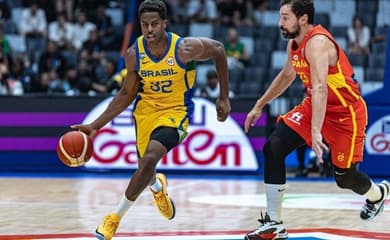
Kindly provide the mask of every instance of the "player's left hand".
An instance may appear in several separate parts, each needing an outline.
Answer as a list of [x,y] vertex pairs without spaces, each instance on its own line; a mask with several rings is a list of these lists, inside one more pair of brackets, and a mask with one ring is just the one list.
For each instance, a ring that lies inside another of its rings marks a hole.
[[312,133],[312,149],[316,155],[317,157],[317,161],[322,164],[324,162],[323,159],[323,154],[324,152],[328,152],[329,150],[328,146],[323,142],[323,138],[321,133]]
[[229,98],[217,98],[216,102],[216,106],[217,116],[218,121],[225,121],[227,118],[231,110],[230,102]]

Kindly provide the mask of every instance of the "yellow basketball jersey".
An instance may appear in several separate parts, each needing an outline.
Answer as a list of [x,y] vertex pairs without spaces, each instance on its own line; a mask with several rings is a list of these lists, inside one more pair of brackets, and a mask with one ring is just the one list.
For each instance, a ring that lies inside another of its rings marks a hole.
[[136,128],[137,150],[140,157],[142,157],[145,151],[150,138],[150,134],[157,128],[163,126],[177,128],[181,142],[186,135],[190,117],[193,111],[194,105],[192,101],[193,91],[193,87],[195,79],[195,67],[193,62],[184,65],[177,56],[177,50],[182,38],[175,34],[168,32],[168,43],[165,51],[161,58],[157,59],[153,57],[146,47],[146,43],[143,36],[139,37],[135,45],[136,57],[136,70],[141,78],[139,85],[139,90],[137,98],[134,105],[133,114]]
[[148,111],[153,111],[165,109],[175,109],[192,113],[193,107],[192,97],[193,93],[192,87],[193,88],[195,77],[195,67],[193,63],[184,65],[177,56],[177,50],[182,38],[175,34],[168,31],[168,42],[167,47],[162,57],[158,58],[153,57],[146,47],[146,42],[143,36],[139,37],[135,45],[136,55],[136,70],[141,78],[138,98],[135,111],[137,111],[139,102],[144,102],[142,107],[146,107],[149,109],[141,109],[146,115]]

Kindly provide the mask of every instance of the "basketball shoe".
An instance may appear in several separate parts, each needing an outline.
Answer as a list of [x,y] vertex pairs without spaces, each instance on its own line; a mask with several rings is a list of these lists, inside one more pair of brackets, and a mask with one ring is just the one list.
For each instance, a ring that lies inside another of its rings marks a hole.
[[257,220],[261,223],[260,224],[259,228],[253,231],[248,233],[245,237],[245,240],[275,240],[286,239],[288,238],[288,234],[286,230],[283,225],[283,222],[278,222],[270,219],[269,215],[266,212],[264,217],[262,213],[261,214],[261,218]]
[[162,186],[160,191],[159,192],[155,192],[151,189],[150,189],[152,193],[154,198],[154,202],[157,207],[158,210],[162,216],[169,220],[173,219],[175,216],[175,207],[174,203],[169,197],[167,191],[167,181],[165,175],[161,173],[157,173],[156,176],[156,180],[160,181],[160,182]]
[[382,182],[378,184],[381,190],[383,195],[381,199],[376,202],[372,202],[366,199],[366,203],[363,207],[360,214],[360,218],[363,220],[371,220],[381,213],[382,212],[384,208],[384,204],[388,197],[390,189],[390,184],[388,181],[384,180]]
[[120,218],[117,214],[113,213],[109,215],[108,215],[103,218],[103,223],[99,225],[95,232],[95,237],[100,240],[111,240],[117,229],[119,225],[120,219]]

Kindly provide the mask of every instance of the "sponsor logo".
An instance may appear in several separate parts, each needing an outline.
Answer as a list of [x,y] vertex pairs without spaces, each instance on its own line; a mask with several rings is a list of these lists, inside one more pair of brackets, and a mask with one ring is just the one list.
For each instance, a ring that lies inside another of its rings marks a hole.
[[293,114],[288,117],[288,119],[298,125],[302,124],[300,122],[302,118],[304,115],[302,113],[298,112],[294,112]]
[[339,118],[339,122],[343,122],[347,120],[348,119],[350,118],[348,117],[344,117],[346,118]]
[[[230,117],[222,124],[217,120],[215,110],[215,104],[203,98],[194,98],[194,111],[188,131],[188,135],[181,143],[162,158],[159,164],[159,169],[195,169],[200,170],[205,169],[222,170],[251,170],[256,171],[258,167],[257,160],[254,150],[242,128]],[[86,164],[85,168],[112,168],[119,169],[126,168],[135,169],[138,165],[138,160],[136,147],[135,126],[132,116],[133,108],[133,103],[125,111],[115,118],[102,129],[98,133],[94,139],[94,153],[92,159]],[[93,121],[108,105],[112,98],[108,98],[94,108],[82,122],[87,123]],[[171,121],[178,121],[172,118]]]
[[372,124],[369,128],[366,135],[366,140],[365,145],[366,149],[369,154],[382,155],[390,155],[390,114],[379,119]]

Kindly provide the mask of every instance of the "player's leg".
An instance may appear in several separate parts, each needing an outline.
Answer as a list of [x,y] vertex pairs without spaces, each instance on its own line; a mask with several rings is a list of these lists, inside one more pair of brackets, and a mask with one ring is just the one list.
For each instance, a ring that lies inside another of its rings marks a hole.
[[[152,193],[154,198],[154,202],[158,210],[162,216],[169,220],[173,219],[175,215],[175,207],[174,203],[168,195],[167,190],[167,180],[164,174],[160,173],[156,173],[158,174],[154,174],[150,182],[150,189]],[[180,132],[177,128],[167,127],[160,127],[153,131],[151,137],[151,141],[155,141],[160,143],[166,148],[167,152],[179,144],[181,138]]]
[[114,212],[106,216],[96,230],[95,235],[98,239],[105,240],[111,239],[118,227],[121,219],[145,188],[153,182],[156,189],[159,185],[160,191],[154,192],[155,202],[161,214],[168,219],[172,219],[175,214],[175,208],[173,203],[166,192],[166,188],[167,184],[164,174],[156,174],[156,167],[161,158],[171,149],[179,143],[179,134],[176,128],[166,127],[158,127],[151,133],[149,143],[146,148],[144,155],[139,160],[139,165],[137,169],[134,173],[131,179],[123,197]]
[[337,185],[341,188],[349,189],[358,194],[364,196],[367,200],[361,211],[360,215],[361,219],[366,220],[372,219],[383,211],[384,203],[388,196],[390,186],[388,182],[384,181],[379,184],[375,184],[368,175],[358,169],[358,164],[362,162],[365,136],[365,128],[367,121],[367,117],[365,105],[363,101],[359,101],[346,110],[341,110],[336,114],[327,116],[324,122],[323,133],[331,149],[331,160],[334,167],[334,174]]
[[306,145],[302,145],[296,149],[298,164],[298,166],[296,170],[295,176],[300,177],[306,177],[308,173],[308,170],[306,169],[305,162],[305,154],[307,147]]
[[280,122],[268,139],[263,149],[264,155],[264,176],[267,206],[267,211],[263,217],[263,214],[259,220],[260,224],[259,228],[247,234],[245,238],[249,240],[256,239],[263,239],[270,234],[274,234],[274,239],[284,239],[288,237],[287,231],[285,229],[281,220],[282,202],[285,190],[286,176],[285,157],[295,149],[305,143],[304,139],[282,121]]
[[351,168],[341,168],[335,167],[334,174],[336,181],[337,185],[341,188],[345,189],[349,189],[356,193],[365,197],[366,199],[366,203],[363,207],[361,211],[360,216],[362,220],[371,220],[383,211],[384,203],[388,196],[390,189],[390,184],[386,181],[382,181],[381,183],[377,184],[374,183],[367,174],[358,170],[357,164],[352,164]]

